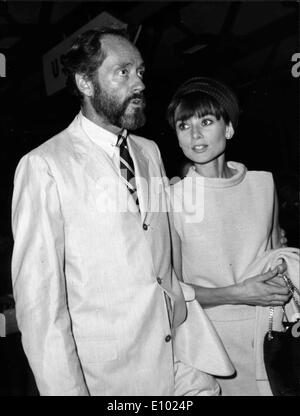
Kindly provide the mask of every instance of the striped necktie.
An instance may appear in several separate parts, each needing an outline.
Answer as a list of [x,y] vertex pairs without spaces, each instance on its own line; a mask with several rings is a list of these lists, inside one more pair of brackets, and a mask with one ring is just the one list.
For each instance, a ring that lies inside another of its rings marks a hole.
[[138,207],[139,207],[139,203],[137,193],[133,161],[130,155],[127,144],[127,130],[123,130],[121,134],[118,135],[118,144],[120,151],[120,166],[121,174],[126,184],[129,191],[135,200]]

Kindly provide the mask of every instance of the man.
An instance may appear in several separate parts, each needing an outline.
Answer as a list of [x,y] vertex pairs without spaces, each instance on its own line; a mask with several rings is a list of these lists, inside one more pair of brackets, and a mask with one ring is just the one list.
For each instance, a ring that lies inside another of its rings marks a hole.
[[[171,269],[170,229],[167,213],[160,209],[152,209],[165,201],[164,189],[160,185],[153,190],[148,184],[151,178],[162,178],[164,172],[158,148],[154,142],[135,136],[131,132],[145,123],[143,85],[144,66],[140,53],[121,30],[102,31],[92,30],[80,36],[65,57],[65,67],[68,74],[68,82],[81,98],[81,111],[68,128],[23,157],[16,171],[13,201],[13,229],[15,241],[12,272],[18,324],[21,332],[23,345],[42,395],[176,395],[175,387],[172,339],[175,329],[186,319],[186,307],[181,288]],[[181,371],[180,384],[185,375]],[[213,383],[210,390],[215,391]]]

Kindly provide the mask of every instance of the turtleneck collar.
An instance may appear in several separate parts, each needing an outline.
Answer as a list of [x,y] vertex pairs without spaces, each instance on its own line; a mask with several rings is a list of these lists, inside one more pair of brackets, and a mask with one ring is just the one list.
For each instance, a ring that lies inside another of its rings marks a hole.
[[248,169],[241,163],[230,161],[226,163],[228,167],[233,169],[237,171],[232,177],[228,178],[215,178],[205,177],[201,175],[195,170],[194,165],[190,168],[186,176],[187,177],[200,177],[204,179],[204,186],[214,188],[224,188],[234,186],[241,182],[244,178]]

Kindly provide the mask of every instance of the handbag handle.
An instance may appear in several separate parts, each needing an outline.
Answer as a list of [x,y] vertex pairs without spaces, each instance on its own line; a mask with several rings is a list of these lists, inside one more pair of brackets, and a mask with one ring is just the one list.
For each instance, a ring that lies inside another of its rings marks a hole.
[[[295,291],[300,298],[300,293],[298,289],[292,282],[290,278],[285,275],[282,276],[291,294],[299,313],[300,313],[300,303],[297,299],[295,293]],[[269,321],[268,336],[268,340],[272,340],[273,338],[272,333],[273,327],[273,323],[274,307],[269,307]],[[284,306],[282,306],[282,307],[285,314],[285,311]]]

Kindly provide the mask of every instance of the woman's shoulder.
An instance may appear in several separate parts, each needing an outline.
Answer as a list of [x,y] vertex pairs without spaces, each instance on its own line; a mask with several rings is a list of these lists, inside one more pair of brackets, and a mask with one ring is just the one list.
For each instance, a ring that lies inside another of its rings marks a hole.
[[244,170],[244,179],[243,183],[256,189],[274,189],[274,181],[272,172],[268,171],[260,170],[253,170],[249,169],[243,164],[239,162],[233,162],[231,161],[227,163],[231,167],[240,171]]
[[269,192],[273,193],[275,187],[273,175],[272,173],[268,171],[252,170],[248,170],[247,173],[246,177],[247,181],[251,188],[257,190],[257,191],[261,190],[261,191],[266,193],[269,194]]
[[262,180],[269,181],[273,182],[273,176],[272,172],[268,171],[258,170],[248,170],[247,172],[247,176],[251,177],[251,179],[256,180]]
[[227,164],[230,167],[239,171],[243,170],[244,171],[245,171],[247,176],[248,175],[255,177],[260,177],[260,178],[264,177],[268,178],[273,177],[272,173],[268,171],[260,170],[252,170],[247,167],[247,166],[240,162],[234,161],[228,161]]

